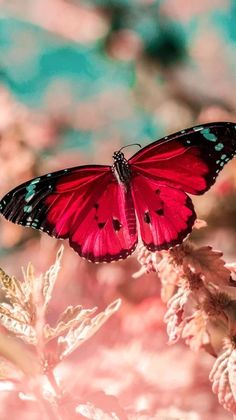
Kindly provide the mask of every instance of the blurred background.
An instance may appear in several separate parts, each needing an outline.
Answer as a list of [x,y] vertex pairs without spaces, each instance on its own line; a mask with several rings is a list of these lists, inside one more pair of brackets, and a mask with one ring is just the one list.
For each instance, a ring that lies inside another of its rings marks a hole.
[[[138,142],[144,145],[158,138],[193,125],[213,121],[236,121],[236,2],[231,0],[100,0],[0,0],[0,196],[17,185],[35,176],[67,167],[90,163],[112,164],[112,152],[125,144]],[[119,313],[106,323],[99,333],[78,350],[68,363],[58,367],[58,375],[64,378],[65,385],[79,397],[88,392],[102,391],[115,396],[131,418],[182,419],[227,419],[232,418],[219,406],[208,381],[208,375],[214,359],[206,353],[194,354],[182,343],[172,347],[168,346],[163,317],[166,308],[160,299],[160,285],[156,274],[145,275],[135,280],[131,275],[140,268],[135,255],[127,260],[108,265],[96,265],[83,261],[66,245],[60,276],[54,294],[50,316],[53,321],[68,304],[81,304],[88,308],[97,305],[101,310],[118,296],[124,301]],[[199,218],[206,220],[209,226],[191,235],[196,244],[207,244],[223,251],[227,261],[236,261],[236,162],[231,162],[224,170],[209,193],[194,200]],[[21,267],[32,261],[39,273],[47,269],[54,260],[60,242],[43,234],[0,220],[0,266],[9,274],[22,278]],[[10,405],[5,395],[3,413]],[[77,374],[71,380],[71,371],[76,368]]]

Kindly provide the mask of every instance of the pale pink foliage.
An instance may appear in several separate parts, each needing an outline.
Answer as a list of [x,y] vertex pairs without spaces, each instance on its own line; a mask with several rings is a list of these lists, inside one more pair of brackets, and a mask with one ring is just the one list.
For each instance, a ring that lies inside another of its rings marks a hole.
[[[63,246],[58,250],[56,261],[46,273],[36,276],[32,264],[29,264],[23,275],[22,281],[8,275],[0,268],[0,283],[2,295],[2,301],[0,305],[0,326],[13,336],[8,338],[5,334],[0,332],[0,380],[24,381],[24,376],[35,380],[27,385],[32,395],[22,394],[22,398],[39,402],[51,412],[53,419],[57,412],[57,403],[64,391],[60,387],[54,376],[54,368],[62,361],[93,335],[120,306],[121,300],[117,299],[104,310],[96,314],[98,308],[84,309],[81,305],[69,306],[60,314],[55,326],[49,324],[46,319],[56,281],[61,265],[61,260],[63,252]],[[50,384],[49,389],[44,387],[46,379]],[[19,373],[14,373],[14,367],[18,369]],[[47,407],[46,401],[50,404],[51,408]],[[53,342],[52,348],[47,344]],[[23,390],[25,386],[22,381]]]
[[152,254],[140,247],[139,259],[142,268],[136,275],[136,277],[145,272],[156,270],[160,279],[162,287],[161,294],[163,301],[167,303],[167,310],[163,320],[167,323],[167,332],[170,343],[175,343],[182,337],[194,352],[202,349],[215,356],[219,355],[212,370],[210,378],[213,383],[213,390],[218,396],[219,402],[228,410],[236,415],[236,354],[234,345],[224,346],[226,337],[234,344],[236,334],[236,294],[231,275],[236,273],[235,263],[225,264],[222,252],[213,250],[210,246],[197,247],[186,240],[183,244],[167,251],[163,251]]
[[168,253],[163,252],[162,257],[162,259],[157,266],[156,266],[162,286],[161,291],[161,297],[163,301],[163,302],[167,303],[171,297],[172,297],[175,292],[178,285],[179,277],[179,269],[172,264],[169,264],[169,257]]
[[208,331],[208,316],[202,310],[197,310],[193,315],[186,319],[186,322],[182,330],[182,336],[193,351],[197,351],[206,345],[208,345],[210,341],[210,337]]
[[206,283],[206,287],[210,287],[210,284],[214,284],[218,286],[225,285],[229,282],[230,276],[230,271],[225,267],[225,263],[222,259],[223,254],[222,252],[213,250],[210,246],[205,246],[199,248],[193,249],[188,253],[184,256],[183,261],[184,267],[189,267],[196,273],[200,273],[202,278]]
[[236,414],[236,351],[235,346],[228,344],[220,356],[216,360],[212,369],[209,377],[213,384],[212,385],[213,392],[217,394],[220,404],[222,404],[224,408]]
[[190,291],[186,290],[183,288],[179,288],[177,292],[171,298],[168,303],[168,308],[164,319],[167,324],[167,331],[169,338],[169,342],[175,343],[180,338],[185,322],[184,311],[184,307],[187,303]]
[[[53,358],[58,361],[69,355],[82,343],[95,333],[102,325],[120,306],[120,300],[117,300],[107,307],[105,311],[95,315],[97,308],[88,309],[84,309],[79,305],[73,307],[69,306],[62,312],[55,326],[49,325],[46,321],[46,315],[48,306],[51,300],[53,291],[58,273],[60,269],[63,247],[61,247],[57,255],[56,261],[47,272],[36,277],[34,271],[32,264],[28,265],[26,272],[24,272],[24,280],[20,281],[6,274],[0,268],[0,279],[1,289],[4,294],[7,301],[0,303],[0,323],[9,331],[27,343],[35,346],[42,345],[43,349],[50,340],[57,339],[57,351]],[[45,366],[48,365],[47,359],[45,359]]]

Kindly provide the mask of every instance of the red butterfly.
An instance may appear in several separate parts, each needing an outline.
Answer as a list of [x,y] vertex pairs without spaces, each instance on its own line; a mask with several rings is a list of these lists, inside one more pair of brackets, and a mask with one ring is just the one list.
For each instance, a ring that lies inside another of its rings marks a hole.
[[186,236],[191,232],[196,216],[191,199],[186,193],[195,194],[203,194],[213,184],[218,173],[236,152],[236,124],[228,122],[217,122],[195,127],[173,134],[148,145],[127,160],[121,150],[114,153],[112,166],[98,165],[81,166],[62,170],[36,178],[17,187],[4,196],[0,203],[0,212],[10,221],[41,230],[56,238],[69,238],[70,245],[79,255],[93,262],[109,262],[125,258],[135,250],[138,240],[138,230],[146,248],[151,251],[167,249],[181,243]]

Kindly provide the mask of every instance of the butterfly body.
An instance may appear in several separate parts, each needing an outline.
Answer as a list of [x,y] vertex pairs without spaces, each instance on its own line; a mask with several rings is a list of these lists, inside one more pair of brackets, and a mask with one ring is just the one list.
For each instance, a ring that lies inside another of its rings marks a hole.
[[68,238],[71,246],[79,255],[93,262],[109,262],[125,258],[135,250],[140,236],[149,251],[167,249],[181,243],[187,235],[191,232],[196,216],[191,199],[187,194],[202,194],[210,188],[222,168],[236,154],[236,131],[234,123],[218,122],[190,128],[163,138],[146,146],[127,160],[121,150],[114,153],[112,166],[106,165],[87,165],[66,169],[38,177],[23,184],[6,194],[0,202],[0,211],[5,218],[16,223],[43,231],[54,237],[64,239]]
[[112,170],[116,178],[119,183],[127,185],[130,181],[132,173],[128,162],[125,158],[123,153],[120,151],[116,151],[113,156],[114,162],[112,166]]

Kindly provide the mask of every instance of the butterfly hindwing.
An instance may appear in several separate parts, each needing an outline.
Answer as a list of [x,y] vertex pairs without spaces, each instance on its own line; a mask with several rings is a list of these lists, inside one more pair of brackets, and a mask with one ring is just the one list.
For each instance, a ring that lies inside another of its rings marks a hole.
[[233,123],[209,123],[184,130],[166,137],[148,145],[134,155],[129,161],[134,171],[153,179],[159,179],[167,184],[170,183],[190,194],[202,194],[209,189],[215,181],[216,177],[225,164],[236,154],[236,125]]
[[191,232],[196,216],[191,199],[181,190],[173,186],[164,184],[159,181],[149,179],[141,175],[136,175],[132,181],[132,185],[133,197],[139,223],[141,237],[144,244],[150,251],[155,251],[172,247],[182,242],[185,237]]
[[136,219],[133,202],[130,190],[126,191],[117,182],[111,182],[103,190],[103,194],[89,208],[87,213],[84,218],[81,224],[78,217],[70,231],[70,245],[81,255],[93,262],[100,262],[102,261],[109,262],[120,259],[125,258],[133,252],[136,247],[138,238],[136,226]]
[[137,240],[136,222],[134,208],[130,190],[126,190],[116,182],[110,166],[91,165],[82,167],[72,168],[39,177],[23,184],[13,190],[4,197],[0,203],[1,212],[7,219],[19,224],[32,227],[46,232],[51,236],[58,238],[69,238],[70,244],[80,256],[84,257],[93,262],[111,261],[125,258],[132,253],[136,246]]

